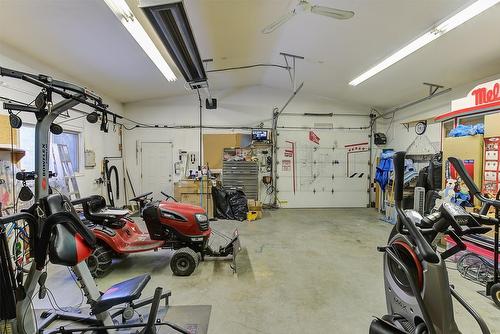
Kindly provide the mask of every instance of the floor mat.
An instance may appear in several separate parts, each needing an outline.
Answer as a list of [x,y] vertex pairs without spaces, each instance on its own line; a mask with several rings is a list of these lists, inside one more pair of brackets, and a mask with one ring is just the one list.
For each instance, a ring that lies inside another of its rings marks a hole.
[[[210,321],[211,305],[196,305],[194,306],[173,306],[169,308],[167,314],[164,318],[165,321],[172,322],[186,329],[192,333],[190,334],[206,334],[208,331],[209,319]],[[175,331],[171,331],[171,333],[175,333]]]
[[[169,306],[168,309],[161,307],[158,313],[159,318],[163,321],[175,324],[187,330],[192,334],[207,334],[209,324],[211,309],[211,305],[188,305],[184,306]],[[85,326],[76,323],[72,324],[65,320],[60,321],[56,321],[43,333],[50,333],[50,329],[55,329],[62,325],[67,326],[67,328],[76,327],[80,328]],[[177,331],[167,326],[157,327],[157,334],[177,334]],[[138,314],[141,314],[146,321],[147,317],[147,307],[138,309]],[[38,324],[43,320],[39,317],[43,310],[34,310],[38,316]],[[127,323],[137,323],[141,321],[136,317]],[[130,333],[130,330],[120,330],[119,333]],[[84,308],[81,312],[88,314],[89,310]],[[120,315],[114,319],[120,322]]]

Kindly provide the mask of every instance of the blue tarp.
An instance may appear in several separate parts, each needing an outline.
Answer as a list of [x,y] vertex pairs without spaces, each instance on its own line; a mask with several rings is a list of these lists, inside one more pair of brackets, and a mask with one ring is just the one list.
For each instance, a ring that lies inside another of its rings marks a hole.
[[[376,168],[375,182],[379,184],[383,192],[384,191],[389,181],[391,172],[393,171],[393,159],[394,151],[391,150],[381,153],[379,165]],[[404,184],[409,182],[418,176],[414,166],[413,160],[409,159],[405,159],[405,165]]]
[[483,123],[479,123],[475,125],[459,125],[450,131],[449,136],[452,137],[473,136],[477,134],[484,134],[484,125]]
[[383,192],[384,191],[389,181],[390,173],[393,169],[393,159],[394,151],[386,151],[381,153],[379,165],[376,168],[375,182],[379,184]]

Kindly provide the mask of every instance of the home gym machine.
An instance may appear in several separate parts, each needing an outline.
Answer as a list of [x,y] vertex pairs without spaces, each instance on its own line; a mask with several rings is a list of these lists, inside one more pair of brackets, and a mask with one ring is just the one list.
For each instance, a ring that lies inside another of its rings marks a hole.
[[[4,109],[9,111],[11,127],[19,128],[23,122],[13,111],[34,113],[37,121],[35,128],[35,203],[28,209],[18,213],[0,218],[0,271],[1,294],[0,303],[2,320],[13,320],[11,330],[17,334],[54,333],[72,333],[95,332],[100,333],[129,332],[145,334],[157,334],[157,327],[168,326],[178,332],[188,334],[188,331],[176,325],[157,319],[162,299],[168,307],[169,292],[164,293],[161,287],[157,287],[153,298],[138,300],[151,277],[147,273],[116,284],[103,293],[99,291],[85,262],[96,242],[94,234],[81,222],[68,198],[60,194],[49,194],[48,178],[49,174],[49,131],[60,132],[54,122],[58,116],[80,103],[91,107],[102,115],[110,113],[100,97],[87,89],[43,75],[34,75],[0,67],[0,75],[20,79],[43,89],[35,100],[35,106],[10,103],[4,103]],[[34,310],[33,299],[37,290],[39,298],[45,298],[47,273],[46,268],[47,254],[49,262],[71,267],[90,307],[90,314],[51,311],[42,313],[42,321],[38,322]],[[29,226],[29,238],[30,252],[33,259],[26,279],[23,270],[15,270],[12,266],[3,227],[7,224],[25,221]],[[134,317],[136,309],[150,305],[148,320],[144,323]],[[62,320],[65,324],[54,329],[47,329],[55,320]],[[63,98],[57,103],[53,103],[53,94]],[[121,323],[115,323],[114,318],[121,315]],[[80,328],[71,328],[75,324],[79,324]]]
[[[394,157],[394,190],[395,206],[398,219],[387,246],[378,248],[384,255],[384,281],[388,314],[372,321],[369,334],[461,334],[455,321],[452,300],[452,296],[462,305],[477,322],[483,334],[489,334],[490,332],[485,322],[467,302],[455,291],[454,287],[450,285],[445,260],[465,248],[461,236],[483,234],[489,231],[490,227],[483,227],[478,220],[461,207],[451,203],[444,203],[438,211],[424,217],[412,210],[403,210],[401,206],[403,198],[403,184],[405,152],[397,152]],[[440,254],[432,242],[442,233],[454,239],[456,245]],[[450,157],[450,161],[471,190],[473,183],[466,171],[462,161]]]

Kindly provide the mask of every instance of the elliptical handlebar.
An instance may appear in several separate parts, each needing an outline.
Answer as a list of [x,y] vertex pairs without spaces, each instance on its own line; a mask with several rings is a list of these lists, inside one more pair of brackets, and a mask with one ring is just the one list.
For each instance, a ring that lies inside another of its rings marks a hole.
[[400,207],[396,207],[396,211],[398,214],[399,221],[402,222],[407,229],[409,234],[412,236],[419,251],[421,255],[424,260],[430,263],[439,263],[439,258],[435,251],[429,243],[424,237],[421,232],[414,224],[411,220],[409,220],[404,212]]
[[403,198],[404,178],[404,168],[406,152],[401,151],[395,153],[393,160],[394,170],[394,178],[393,185],[394,199],[397,207],[399,207]]
[[[484,196],[469,174],[467,172],[463,161],[454,157],[449,157],[448,160],[453,166],[459,175],[462,180],[466,185],[469,189],[470,193],[487,206],[488,210],[490,205],[500,209],[500,200],[496,199],[491,199]],[[484,212],[484,209],[480,210]],[[488,212],[487,208],[485,211]]]
[[393,185],[394,191],[395,206],[398,217],[397,225],[397,229],[401,234],[401,223],[405,226],[409,233],[413,238],[418,249],[423,259],[428,262],[433,263],[439,263],[439,258],[433,248],[423,236],[421,232],[407,216],[401,207],[401,203],[403,199],[404,175],[405,161],[406,152],[401,151],[395,153],[393,160],[394,164],[394,181]]

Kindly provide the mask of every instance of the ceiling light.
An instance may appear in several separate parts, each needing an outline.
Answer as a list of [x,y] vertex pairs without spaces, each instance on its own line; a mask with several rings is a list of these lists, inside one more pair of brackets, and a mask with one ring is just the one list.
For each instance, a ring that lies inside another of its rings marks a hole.
[[197,89],[200,82],[207,82],[207,77],[202,60],[184,7],[182,1],[160,0],[141,0],[138,5],[144,12],[168,51],[172,59],[185,79],[193,89]]
[[378,64],[348,83],[349,85],[356,86],[361,83],[399,61],[434,40],[481,13],[500,2],[500,0],[478,0],[473,3],[464,9],[443,22],[423,35],[419,37]]
[[132,36],[141,47],[167,80],[170,81],[176,81],[176,76],[149,36],[132,12],[125,0],[104,0],[105,2],[115,15],[125,27]]

